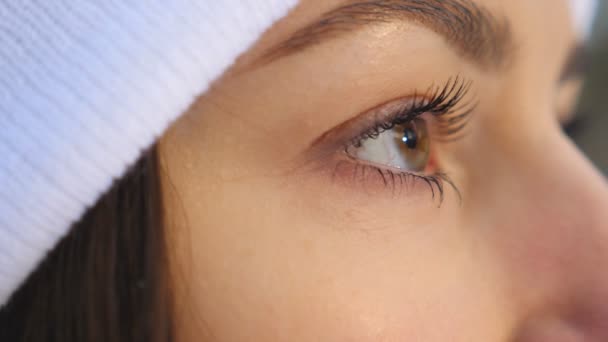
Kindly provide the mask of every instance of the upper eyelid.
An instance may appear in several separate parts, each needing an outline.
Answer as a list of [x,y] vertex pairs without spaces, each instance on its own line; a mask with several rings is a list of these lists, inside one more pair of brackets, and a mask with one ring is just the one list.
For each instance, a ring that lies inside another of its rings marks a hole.
[[[438,107],[442,107],[444,111],[450,112],[457,111],[458,115],[465,111],[459,104],[470,102],[469,95],[473,83],[460,75],[456,75],[437,85],[434,81],[431,85],[413,90],[407,95],[377,105],[335,126],[312,141],[306,151],[304,160],[318,160],[330,155],[344,148],[345,144],[350,144],[360,136],[371,129],[379,123],[391,121],[416,103],[419,110],[432,110],[439,111]],[[444,106],[447,101],[451,102],[449,106]],[[428,105],[435,100],[435,105]],[[454,96],[455,91],[460,96]],[[454,98],[459,99],[454,102]],[[425,114],[421,111],[420,115]]]
[[[350,141],[355,138],[359,134],[370,128],[373,124],[383,120],[385,121],[391,119],[391,115],[395,115],[401,111],[408,105],[405,103],[413,101],[413,96],[409,96],[391,100],[380,105],[374,107],[334,127],[317,138],[310,144],[311,148],[329,143],[337,147],[343,145],[345,141]],[[350,134],[343,131],[351,131]]]
[[[381,117],[376,117],[376,126],[372,126],[366,131],[361,132],[359,136],[355,136],[350,143],[360,141],[361,137],[374,132],[379,133],[373,130],[380,129],[385,130],[390,128],[395,124],[405,123],[423,114],[432,114],[436,118],[442,129],[442,135],[447,139],[452,134],[456,133],[466,125],[471,114],[477,106],[477,102],[471,101],[461,106],[462,102],[468,95],[472,85],[472,81],[467,81],[459,76],[450,79],[441,87],[432,87],[427,90],[425,96],[420,96],[415,93],[407,102],[396,104],[402,108],[392,108],[388,107],[380,108],[389,113]],[[453,133],[450,131],[456,129]]]

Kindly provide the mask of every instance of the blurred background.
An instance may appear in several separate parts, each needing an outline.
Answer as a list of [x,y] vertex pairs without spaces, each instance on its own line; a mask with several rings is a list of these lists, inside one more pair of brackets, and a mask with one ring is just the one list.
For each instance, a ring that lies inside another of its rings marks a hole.
[[579,106],[580,120],[572,133],[574,139],[580,147],[608,177],[608,1],[601,0],[600,13],[596,21],[590,47],[591,57],[588,77]]

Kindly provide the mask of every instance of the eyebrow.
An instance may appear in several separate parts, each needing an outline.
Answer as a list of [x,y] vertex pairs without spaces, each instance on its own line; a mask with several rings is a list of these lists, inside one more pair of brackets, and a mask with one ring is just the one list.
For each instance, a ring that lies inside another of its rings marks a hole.
[[506,18],[498,18],[489,11],[470,0],[371,0],[367,1],[354,1],[325,13],[319,20],[298,30],[286,40],[271,48],[263,56],[261,61],[270,61],[300,52],[312,46],[317,45],[325,41],[368,26],[405,21],[421,25],[442,36],[461,55],[483,69],[493,68],[497,69],[507,65],[513,52],[512,35],[509,22]]
[[560,80],[561,82],[565,82],[583,77],[587,74],[589,70],[589,66],[590,58],[588,48],[584,44],[580,44],[573,47],[570,52],[564,68],[561,75]]

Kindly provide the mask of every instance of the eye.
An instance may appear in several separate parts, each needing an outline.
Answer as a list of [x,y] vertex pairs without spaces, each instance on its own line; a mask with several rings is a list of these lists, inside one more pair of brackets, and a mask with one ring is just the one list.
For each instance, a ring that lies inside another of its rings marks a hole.
[[426,121],[420,118],[416,118],[402,124],[396,124],[389,128],[378,133],[374,136],[364,140],[348,148],[347,152],[351,157],[361,161],[367,162],[381,166],[411,172],[424,172],[428,166],[430,155],[430,139]]
[[448,175],[441,157],[449,150],[446,145],[455,141],[464,136],[467,123],[477,107],[477,101],[467,96],[472,83],[458,76],[449,79],[442,87],[431,86],[423,93],[414,91],[412,95],[388,102],[367,111],[339,125],[316,139],[311,149],[324,166],[330,166],[331,180],[346,185],[354,191],[361,188],[367,191],[381,187],[390,189],[392,195],[401,193],[401,189],[415,192],[416,184],[427,185],[434,200],[438,194],[440,204],[444,199],[444,184],[451,186],[460,199],[460,193]]

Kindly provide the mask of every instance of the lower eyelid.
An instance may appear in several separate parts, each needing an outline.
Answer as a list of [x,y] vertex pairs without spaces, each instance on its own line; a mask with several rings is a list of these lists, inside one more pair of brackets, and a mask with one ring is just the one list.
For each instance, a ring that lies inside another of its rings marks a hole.
[[420,195],[429,196],[429,199],[436,200],[440,203],[443,201],[445,177],[441,174],[433,175],[422,175],[396,170],[391,170],[362,162],[356,160],[348,156],[346,157],[338,157],[338,160],[329,163],[332,168],[330,177],[333,184],[352,189],[355,191],[361,191],[369,195],[384,195],[388,194],[395,197],[404,196],[410,197]]

